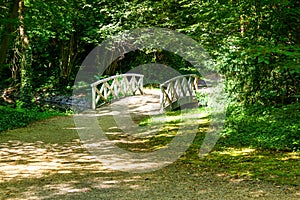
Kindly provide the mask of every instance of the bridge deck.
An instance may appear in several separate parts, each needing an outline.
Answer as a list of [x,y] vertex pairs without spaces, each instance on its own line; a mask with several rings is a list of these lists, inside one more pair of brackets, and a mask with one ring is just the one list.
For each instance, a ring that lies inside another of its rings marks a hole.
[[144,89],[144,95],[132,96],[125,97],[120,99],[114,100],[111,103],[98,108],[94,111],[99,114],[107,112],[111,112],[112,115],[118,114],[124,114],[124,112],[128,112],[128,111],[133,114],[140,115],[155,115],[160,113],[160,90],[156,89]]

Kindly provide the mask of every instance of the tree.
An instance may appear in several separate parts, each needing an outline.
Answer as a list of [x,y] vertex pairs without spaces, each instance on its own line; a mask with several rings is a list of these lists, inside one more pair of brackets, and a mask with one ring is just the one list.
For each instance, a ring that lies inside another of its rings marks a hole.
[[1,20],[1,25],[0,50],[0,72],[4,73],[3,72],[6,67],[5,63],[7,55],[7,53],[13,35],[16,30],[16,26],[18,17],[19,0],[14,0],[12,1],[3,1],[3,3],[1,6],[3,10],[8,12],[1,13],[3,18]]
[[[299,24],[300,14],[298,1],[289,0],[281,1],[277,0],[253,2],[249,0],[235,1],[212,0],[198,1],[175,0],[152,1],[136,1],[84,0],[69,0],[65,1],[55,0],[44,1],[34,0],[13,0],[18,3],[18,7],[6,0],[3,5],[6,9],[0,13],[4,18],[1,22],[0,36],[1,54],[0,63],[3,70],[3,63],[10,67],[14,74],[21,72],[21,85],[23,89],[27,83],[37,92],[46,89],[64,88],[72,85],[75,76],[83,60],[90,50],[104,40],[122,31],[142,27],[159,27],[172,29],[188,35],[199,42],[210,54],[220,73],[225,76],[227,89],[235,100],[245,104],[274,104],[296,102],[299,98],[299,86],[300,76],[299,61],[300,29]],[[184,68],[187,64],[171,53],[155,49],[148,49],[133,52],[115,61],[108,73],[122,72],[126,69],[144,62],[173,63]],[[24,2],[20,8],[20,2]],[[34,77],[35,81],[29,81]]]

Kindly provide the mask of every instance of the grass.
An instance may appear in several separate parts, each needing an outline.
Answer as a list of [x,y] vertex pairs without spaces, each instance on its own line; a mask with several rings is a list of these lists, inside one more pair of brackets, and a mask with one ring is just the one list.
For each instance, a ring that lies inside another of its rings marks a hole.
[[271,150],[294,151],[300,151],[300,103],[294,103],[294,104],[279,106],[278,107],[272,106],[263,106],[259,105],[248,107],[231,107],[227,113],[226,125],[223,134],[224,140],[221,141],[223,146],[232,147],[248,147]]
[[225,148],[222,150],[215,150],[201,160],[197,159],[194,154],[185,154],[187,155],[180,160],[183,162],[190,163],[193,165],[198,167],[203,170],[216,173],[226,177],[241,181],[246,180],[255,180],[272,182],[279,185],[283,185],[300,186],[300,152],[274,152],[267,150],[259,150],[248,148]]
[[[253,112],[249,118],[245,115],[241,117],[244,123],[238,124],[237,130],[243,129],[249,131],[241,133],[233,132],[237,129],[231,130],[231,135],[225,134],[220,138],[213,150],[209,155],[199,161],[198,153],[205,135],[208,125],[206,122],[199,125],[198,132],[193,143],[185,154],[181,159],[181,162],[191,164],[198,167],[203,170],[221,174],[235,179],[246,180],[258,180],[269,181],[280,184],[300,186],[300,152],[286,147],[296,147],[288,143],[295,140],[292,138],[283,142],[282,140],[270,140],[270,144],[266,146],[265,141],[258,140],[255,133],[249,132],[258,127],[270,132],[264,132],[269,138],[276,137],[279,131],[274,132],[276,122],[271,129],[268,123],[264,123],[266,120],[280,118],[281,120],[286,117],[286,113],[292,114],[296,106],[291,106],[282,113],[279,109],[269,110],[266,116],[262,115],[261,112]],[[297,121],[299,117],[295,119],[296,115],[291,115],[295,117],[286,118],[284,122],[277,123],[280,132],[294,125],[298,125]],[[167,114],[167,121],[169,126],[178,127],[179,121],[173,119],[177,119],[181,112],[172,112]],[[143,126],[152,126],[161,121],[159,116],[149,119],[148,117],[139,124]],[[159,138],[160,144],[164,144],[166,141],[170,141],[173,137],[166,137],[161,133],[151,139]],[[250,126],[250,123],[257,117],[264,120],[260,123],[253,124],[254,128],[250,127],[242,127],[246,124]],[[285,132],[281,132],[281,135],[291,136],[293,129]],[[227,126],[224,132],[229,131],[232,124],[227,120]],[[231,116],[229,120],[233,120],[235,116]],[[204,112],[203,108],[200,112]]]

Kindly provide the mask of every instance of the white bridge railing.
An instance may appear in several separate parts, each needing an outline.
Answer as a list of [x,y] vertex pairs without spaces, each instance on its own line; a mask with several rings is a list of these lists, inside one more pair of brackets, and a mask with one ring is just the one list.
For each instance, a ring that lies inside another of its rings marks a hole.
[[160,100],[161,106],[161,110],[172,110],[181,106],[182,105],[186,104],[197,103],[196,92],[198,88],[198,78],[196,75],[190,74],[192,75],[183,75],[175,77],[165,82],[160,85],[161,95]]
[[112,76],[98,81],[91,84],[92,90],[92,109],[96,109],[98,103],[100,99],[104,101],[104,102],[108,102],[113,99],[118,99],[125,96],[134,95],[138,92],[143,95],[143,79],[144,75],[129,73],[128,74],[124,74]]

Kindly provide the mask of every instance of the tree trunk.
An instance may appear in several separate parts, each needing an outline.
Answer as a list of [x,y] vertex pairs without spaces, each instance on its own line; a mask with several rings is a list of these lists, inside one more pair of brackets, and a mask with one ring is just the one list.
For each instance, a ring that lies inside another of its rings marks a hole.
[[9,6],[9,13],[10,13],[8,18],[9,22],[6,23],[4,27],[3,35],[3,39],[0,42],[0,71],[2,71],[5,67],[5,63],[7,52],[12,36],[13,32],[16,31],[16,27],[14,23],[12,22],[15,20],[17,20],[18,14],[19,4],[19,0],[12,0],[12,1]]
[[18,8],[19,20],[20,23],[19,28],[19,33],[21,41],[21,60],[20,64],[21,70],[21,82],[20,95],[20,99],[25,105],[26,106],[30,105],[31,96],[32,96],[31,75],[31,67],[27,61],[28,61],[28,55],[27,48],[29,44],[29,40],[25,30],[24,19],[23,13],[24,5],[24,0],[19,0],[19,10]]

